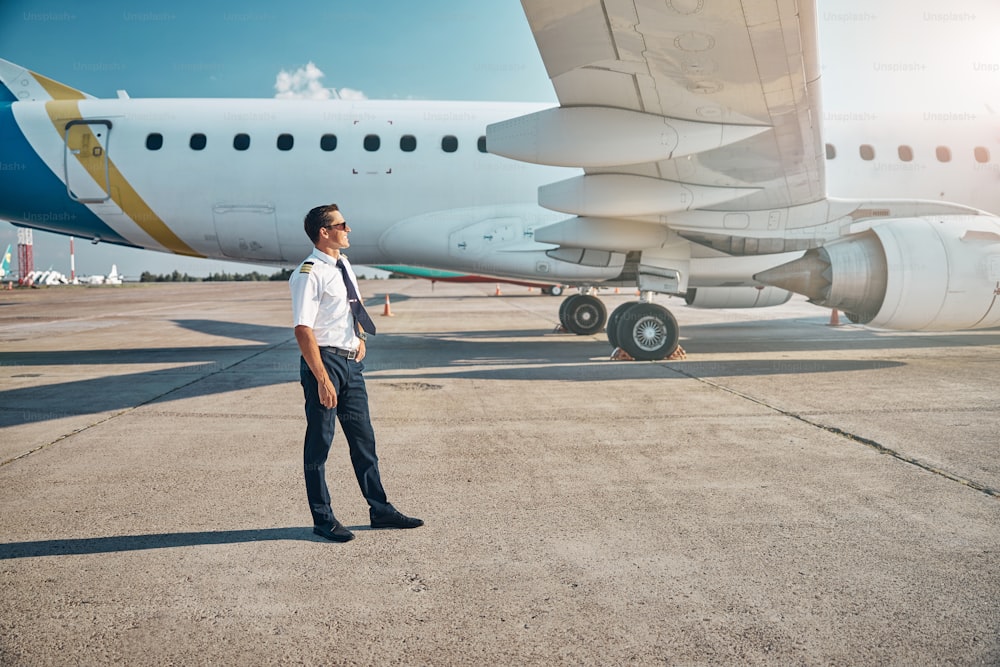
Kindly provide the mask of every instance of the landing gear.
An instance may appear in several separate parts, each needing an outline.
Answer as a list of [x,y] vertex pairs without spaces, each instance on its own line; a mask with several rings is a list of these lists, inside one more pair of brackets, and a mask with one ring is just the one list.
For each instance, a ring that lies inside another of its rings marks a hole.
[[562,302],[559,311],[559,320],[563,327],[568,331],[578,335],[591,335],[600,331],[604,326],[607,314],[604,304],[596,297],[589,294],[578,294],[569,297]]
[[[608,339],[613,348],[619,348],[631,358],[637,360],[659,360],[666,359],[677,353],[682,356],[679,346],[679,328],[675,317],[665,308],[653,303],[632,301],[618,306],[606,320],[606,330]],[[559,319],[564,330],[580,335],[591,335],[598,332],[605,324],[606,308],[598,298],[590,294],[579,294],[566,298],[559,308]]]
[[559,285],[554,285],[547,287],[543,287],[541,291],[543,294],[555,296],[559,296],[563,294],[564,290],[563,286]]
[[619,306],[612,312],[607,321],[606,332],[610,343],[613,348],[619,348],[617,329],[622,313],[633,306],[638,305],[639,302],[625,302]]
[[656,304],[639,302],[626,304],[620,307],[612,314],[613,322],[609,319],[608,332],[609,340],[613,346],[621,349],[636,360],[661,360],[670,357],[677,350],[679,341],[679,328],[675,317],[665,308]]

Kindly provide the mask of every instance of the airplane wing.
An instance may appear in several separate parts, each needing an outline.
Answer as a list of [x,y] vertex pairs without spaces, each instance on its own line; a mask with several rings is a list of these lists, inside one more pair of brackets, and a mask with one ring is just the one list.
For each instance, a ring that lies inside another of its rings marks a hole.
[[[522,0],[523,7],[561,107],[529,128],[524,121],[490,129],[489,151],[528,161],[584,167],[586,176],[540,189],[541,205],[579,215],[630,217],[713,207],[728,210],[757,210],[798,205],[824,199],[825,187],[815,0]],[[518,150],[518,137],[529,136],[542,146],[528,156]],[[570,151],[569,144],[589,144],[606,158]],[[546,154],[545,137],[558,144]],[[660,153],[649,153],[651,143],[659,143]]]

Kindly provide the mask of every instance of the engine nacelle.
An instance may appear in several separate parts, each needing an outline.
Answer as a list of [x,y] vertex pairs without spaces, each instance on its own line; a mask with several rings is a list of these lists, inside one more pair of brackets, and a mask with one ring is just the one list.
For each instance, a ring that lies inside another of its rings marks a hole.
[[845,311],[855,321],[879,328],[907,330],[951,330],[985,328],[1000,325],[1000,219],[984,216],[943,216],[932,218],[895,219],[874,225],[868,230],[806,252],[804,257],[753,276],[757,281],[807,295],[813,303]]
[[685,302],[691,307],[707,309],[732,308],[754,308],[776,306],[786,303],[791,297],[792,293],[784,289],[769,286],[765,287],[709,287],[689,288],[685,295]]

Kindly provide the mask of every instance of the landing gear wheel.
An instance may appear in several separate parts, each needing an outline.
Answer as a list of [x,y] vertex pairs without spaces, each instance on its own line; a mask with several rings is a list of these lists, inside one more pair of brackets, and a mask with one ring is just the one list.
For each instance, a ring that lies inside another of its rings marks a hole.
[[568,331],[567,322],[567,315],[566,317],[567,310],[572,301],[576,299],[578,295],[571,295],[562,301],[559,307],[558,314],[559,321],[564,330]]
[[618,346],[636,360],[661,360],[667,358],[677,349],[679,340],[679,329],[675,317],[665,308],[653,303],[633,303],[618,315],[615,336]]
[[560,321],[566,330],[578,335],[591,335],[600,331],[606,321],[607,311],[602,301],[592,295],[578,294],[564,300],[560,307],[559,314]]
[[543,293],[554,296],[560,296],[564,293],[564,288],[560,285],[554,285],[542,289]]
[[639,303],[634,301],[624,303],[618,306],[611,314],[608,318],[606,328],[606,332],[610,343],[613,348],[621,347],[618,342],[617,328],[621,315],[629,308]]

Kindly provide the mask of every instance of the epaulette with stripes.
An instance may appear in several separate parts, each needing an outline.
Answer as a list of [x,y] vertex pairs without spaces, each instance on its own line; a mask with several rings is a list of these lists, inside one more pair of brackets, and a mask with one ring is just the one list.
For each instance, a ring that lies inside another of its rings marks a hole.
[[303,274],[310,274],[314,262],[308,261],[302,264],[298,272],[298,273]]

